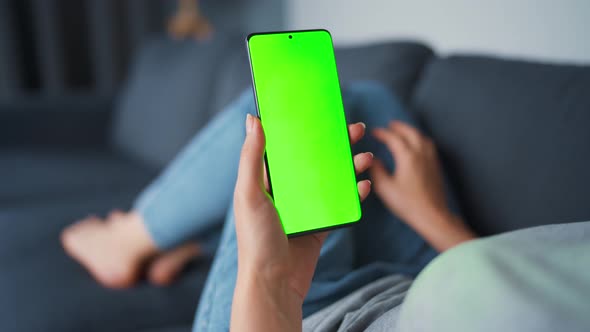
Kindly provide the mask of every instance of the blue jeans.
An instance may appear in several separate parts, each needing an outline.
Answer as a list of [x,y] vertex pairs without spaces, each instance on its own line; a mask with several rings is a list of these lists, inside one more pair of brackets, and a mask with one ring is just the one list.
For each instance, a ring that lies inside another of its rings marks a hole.
[[[144,217],[147,228],[153,239],[161,249],[168,249],[192,238],[205,240],[211,253],[217,248],[210,272],[198,306],[194,327],[194,331],[228,331],[232,299],[237,270],[237,252],[235,230],[231,204],[241,147],[245,133],[244,128],[245,114],[256,114],[252,91],[247,91],[236,101],[219,114],[186,147],[157,180],[141,194],[134,207]],[[418,235],[384,207],[375,195],[371,194],[363,204],[363,218],[356,226],[332,231],[324,244],[309,293],[305,300],[303,310],[305,316],[317,311],[364,285],[389,274],[398,273],[414,276],[436,255],[435,251]],[[391,169],[395,166],[390,152],[370,135],[371,129],[386,126],[391,120],[400,120],[417,127],[417,123],[388,90],[378,84],[369,82],[359,82],[343,87],[343,100],[348,122],[363,121],[367,126],[367,135],[352,148],[355,153],[371,151]],[[216,228],[223,224],[220,240],[216,238]],[[455,206],[452,195],[447,195],[451,198],[450,205]]]

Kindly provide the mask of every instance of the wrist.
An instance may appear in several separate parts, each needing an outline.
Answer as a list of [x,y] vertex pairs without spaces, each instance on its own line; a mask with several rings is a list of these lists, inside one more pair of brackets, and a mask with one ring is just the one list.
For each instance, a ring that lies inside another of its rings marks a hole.
[[263,292],[269,298],[283,299],[288,300],[289,304],[293,304],[297,306],[301,306],[304,300],[301,294],[294,289],[289,282],[288,276],[285,273],[269,271],[269,269],[260,268],[254,269],[242,269],[238,268],[238,279],[236,285],[240,284],[245,289],[250,289]]
[[302,308],[303,300],[300,295],[291,288],[286,280],[270,277],[259,271],[247,270],[239,270],[234,295],[234,301],[232,307],[232,316],[231,323],[232,327],[244,331],[276,330],[287,331],[300,331],[302,322]]
[[475,234],[464,222],[460,217],[445,208],[437,209],[425,210],[413,221],[414,229],[424,238],[437,250],[441,252],[464,242],[477,238]]

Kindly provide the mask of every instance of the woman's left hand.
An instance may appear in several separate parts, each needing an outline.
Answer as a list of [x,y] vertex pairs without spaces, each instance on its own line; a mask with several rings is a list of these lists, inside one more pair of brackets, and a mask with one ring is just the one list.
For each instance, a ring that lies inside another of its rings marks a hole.
[[[282,330],[297,329],[301,324],[301,306],[310,286],[322,244],[328,233],[317,233],[290,239],[285,235],[276,210],[265,186],[265,172],[263,160],[265,145],[264,133],[259,119],[248,115],[246,123],[247,134],[242,150],[237,182],[234,195],[234,207],[238,249],[238,275],[232,311],[232,326],[240,325],[240,330],[260,330],[261,326],[271,331],[273,325]],[[373,155],[369,153],[360,153],[353,158],[357,174],[363,172],[371,166]],[[361,139],[366,131],[363,123],[349,125],[350,141],[354,143]],[[369,180],[358,182],[359,197],[364,200],[370,192],[371,184]]]

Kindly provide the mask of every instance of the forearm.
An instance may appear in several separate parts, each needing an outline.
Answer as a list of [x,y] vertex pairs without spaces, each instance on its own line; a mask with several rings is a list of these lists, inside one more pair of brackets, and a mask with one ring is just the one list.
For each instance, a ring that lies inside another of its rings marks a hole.
[[284,331],[288,332],[295,331],[299,332],[302,328],[302,303],[303,299],[283,283],[266,280],[260,277],[260,273],[254,272],[238,272],[238,276],[233,300],[231,320],[231,331]]
[[476,234],[465,224],[461,218],[453,214],[449,211],[436,211],[424,211],[411,219],[410,224],[430,245],[440,252],[444,251],[464,242],[477,238]]

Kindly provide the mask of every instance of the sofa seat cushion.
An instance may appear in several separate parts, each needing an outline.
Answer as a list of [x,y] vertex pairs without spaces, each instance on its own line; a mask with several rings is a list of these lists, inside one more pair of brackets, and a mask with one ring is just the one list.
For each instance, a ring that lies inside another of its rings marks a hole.
[[590,129],[590,66],[542,64],[471,56],[455,56],[433,60],[424,73],[413,100],[414,107],[437,143],[468,221],[482,236],[536,225],[590,220]]
[[0,331],[7,332],[34,331],[61,331],[65,332],[92,331],[138,331],[179,326],[190,326],[208,268],[208,262],[196,263],[171,287],[161,288],[151,286],[146,282],[141,282],[138,286],[128,290],[109,290],[99,286],[83,268],[64,253],[59,241],[59,233],[67,224],[89,212],[104,213],[114,206],[131,202],[135,194],[110,194],[91,197],[72,197],[63,201],[30,205],[26,207],[0,208]]
[[39,202],[49,202],[59,199],[73,198],[81,196],[86,196],[90,197],[102,194],[113,194],[125,192],[138,193],[156,174],[156,170],[144,166],[123,157],[114,152],[93,150],[79,150],[31,149],[0,149],[0,164],[3,170],[0,174],[0,207],[28,204]]

